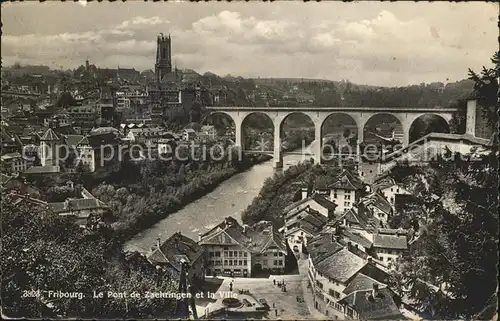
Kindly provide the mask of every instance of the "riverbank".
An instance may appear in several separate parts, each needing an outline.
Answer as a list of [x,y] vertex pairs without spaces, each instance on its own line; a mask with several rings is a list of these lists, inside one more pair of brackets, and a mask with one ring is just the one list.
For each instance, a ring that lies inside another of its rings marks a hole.
[[[191,203],[211,192],[221,184],[235,175],[246,171],[256,165],[269,161],[273,157],[266,155],[245,155],[244,161],[234,164],[225,163],[216,165],[196,164],[181,165],[177,168],[171,166],[167,168],[157,164],[143,164],[139,171],[139,178],[135,184],[130,182],[102,184],[92,191],[95,196],[108,204],[117,221],[112,225],[120,242],[125,242],[139,233],[150,228],[160,221]],[[129,168],[125,169],[129,178],[135,176]]]

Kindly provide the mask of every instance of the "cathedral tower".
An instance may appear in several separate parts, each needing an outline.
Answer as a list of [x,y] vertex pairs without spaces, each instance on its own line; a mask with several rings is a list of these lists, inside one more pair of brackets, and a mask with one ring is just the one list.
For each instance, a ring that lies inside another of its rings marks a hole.
[[172,72],[171,51],[171,37],[160,34],[157,38],[157,47],[155,69],[155,73],[157,82],[161,82],[164,76]]

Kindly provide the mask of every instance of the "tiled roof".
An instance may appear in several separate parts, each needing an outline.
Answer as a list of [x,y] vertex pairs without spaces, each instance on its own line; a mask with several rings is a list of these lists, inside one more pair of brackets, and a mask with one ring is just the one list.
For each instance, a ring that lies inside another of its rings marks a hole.
[[286,251],[286,242],[281,234],[274,230],[274,227],[268,222],[261,222],[256,224],[251,227],[247,226],[243,227],[232,217],[227,217],[224,221],[219,224],[203,235],[200,244],[227,244],[235,242],[252,253],[260,253],[262,252],[274,244],[282,251]]
[[360,203],[362,203],[366,206],[373,206],[387,214],[391,214],[392,210],[392,206],[386,198],[376,192],[374,192],[360,199]]
[[283,213],[288,217],[292,215],[297,211],[298,211],[305,207],[304,203],[309,202],[307,201],[313,200],[319,205],[326,209],[333,211],[336,209],[337,205],[334,203],[328,200],[324,197],[316,193],[308,197],[298,201],[284,208]]
[[30,167],[24,171],[24,174],[42,174],[59,173],[60,171],[60,167],[56,165],[57,166],[34,166]]
[[359,270],[363,268],[366,263],[365,260],[350,252],[348,249],[345,248],[341,250],[319,262],[319,263],[315,265],[316,270],[322,275],[335,280],[345,283],[355,275]]
[[366,320],[406,320],[396,305],[393,298],[393,293],[387,288],[378,289],[378,293],[375,298],[371,297],[372,290],[356,291],[347,296],[340,301],[340,303],[346,303],[356,311],[359,315],[359,319]]
[[351,281],[348,285],[344,290],[343,293],[347,295],[355,291],[366,290],[372,290],[373,288],[373,284],[377,284],[380,290],[380,288],[386,287],[386,285],[368,276],[361,273],[358,273]]
[[46,141],[59,141],[59,137],[50,127],[44,134],[41,138],[41,140]]
[[362,181],[357,177],[356,177],[346,170],[344,170],[337,178],[337,180],[333,183],[328,186],[328,188],[332,189],[336,189],[357,190],[364,189],[364,185]]
[[352,230],[342,230],[342,235],[353,242],[358,244],[364,247],[365,248],[371,248],[372,244],[372,242],[356,232]]
[[317,264],[329,256],[343,249],[345,247],[339,243],[335,239],[334,241],[335,236],[330,233],[323,233],[314,237],[310,240],[308,240],[307,249],[313,262],[313,264]]
[[69,146],[77,146],[79,143],[84,137],[83,135],[66,135],[64,136],[65,140],[65,144]]
[[202,255],[204,251],[203,247],[199,245],[193,240],[188,237],[183,235],[180,233],[176,233],[161,244],[159,249],[157,248],[148,256],[148,260],[152,263],[169,263],[174,266],[177,270],[181,271],[181,260],[183,259],[187,261],[187,263],[192,264],[198,260]]
[[325,198],[325,197],[315,193],[310,197],[320,205],[325,208],[334,211],[337,207],[338,205]]
[[[57,214],[87,210],[100,209],[108,207],[102,202],[97,199],[93,198],[89,198],[87,199],[70,199],[64,202],[49,203],[49,207],[51,211]],[[89,214],[84,214],[76,213],[77,216],[82,217],[87,217]]]
[[22,157],[20,153],[16,152],[12,153],[7,153],[1,156],[1,160],[3,161],[12,159],[16,158],[20,158]]
[[380,234],[375,234],[374,237],[373,246],[376,248],[399,249],[408,249],[407,236],[405,235],[383,234],[378,233]]
[[119,143],[115,134],[110,132],[106,132],[108,133],[92,133],[91,135],[87,136],[87,139],[89,143],[92,147],[98,147],[109,144],[109,145],[113,145]]

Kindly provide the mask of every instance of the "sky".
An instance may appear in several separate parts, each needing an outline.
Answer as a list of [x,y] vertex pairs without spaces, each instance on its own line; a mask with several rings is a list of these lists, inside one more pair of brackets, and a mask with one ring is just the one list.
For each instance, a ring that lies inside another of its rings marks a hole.
[[100,67],[117,68],[154,69],[156,34],[172,34],[173,62],[180,68],[193,69],[199,73],[212,72],[221,76],[315,78],[335,80],[345,79],[355,83],[385,86],[401,86],[439,81],[452,82],[466,78],[468,67],[478,70],[485,65],[490,66],[490,58],[498,48],[498,4],[468,2],[462,3],[365,2],[357,3],[329,2],[298,2],[288,1],[268,3],[261,2],[251,3],[219,2],[197,3],[82,2],[2,3],[2,33],[1,45],[3,65],[20,64],[43,64],[56,68],[73,69],[84,63],[86,59]]

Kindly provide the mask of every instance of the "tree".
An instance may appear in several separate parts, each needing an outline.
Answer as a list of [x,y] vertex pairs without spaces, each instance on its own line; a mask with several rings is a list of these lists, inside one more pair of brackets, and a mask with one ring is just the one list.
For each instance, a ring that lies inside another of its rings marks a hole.
[[475,96],[478,100],[478,104],[480,107],[489,127],[496,129],[498,124],[498,116],[497,112],[498,108],[498,96],[497,96],[499,88],[498,79],[500,71],[500,52],[496,52],[491,59],[491,61],[495,66],[495,68],[489,68],[483,67],[482,71],[478,74],[469,68],[469,79],[474,80],[474,92]]

